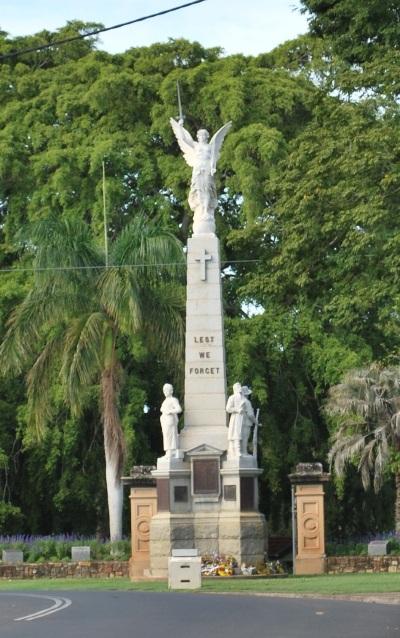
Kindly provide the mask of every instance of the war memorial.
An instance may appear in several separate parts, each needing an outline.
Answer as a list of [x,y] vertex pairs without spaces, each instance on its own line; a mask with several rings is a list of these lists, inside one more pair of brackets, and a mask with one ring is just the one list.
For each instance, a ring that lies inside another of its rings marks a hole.
[[178,419],[181,409],[179,400],[173,396],[173,387],[168,383],[163,388],[165,399],[161,407],[161,420],[165,455],[159,458],[153,475],[157,482],[158,512],[151,520],[150,541],[150,564],[152,576],[166,576],[169,555],[174,548],[196,548],[202,553],[234,555],[238,562],[257,562],[264,559],[265,518],[258,510],[258,477],[261,472],[257,465],[256,451],[247,451],[250,428],[255,422],[254,412],[248,397],[249,390],[236,383],[227,403],[222,294],[221,285],[219,240],[215,233],[214,213],[217,201],[214,177],[221,146],[231,124],[226,124],[208,142],[208,131],[199,130],[196,142],[180,121],[171,120],[171,124],[185,159],[193,171],[189,195],[189,205],[193,212],[193,234],[187,244],[187,290],[186,313],[185,380],[183,428],[178,435]]
[[[205,129],[198,130],[196,142],[184,127],[182,118],[177,121],[171,118],[170,122],[185,160],[193,170],[188,200],[193,214],[193,233],[187,244],[186,330],[183,410],[180,399],[174,395],[173,378],[163,385],[164,398],[160,410],[164,455],[158,458],[156,468],[140,466],[125,482],[131,489],[132,556],[130,563],[130,578],[167,578],[168,563],[174,551],[195,550],[202,556],[231,556],[240,565],[256,565],[265,561],[267,546],[267,527],[265,517],[259,510],[258,478],[263,471],[258,466],[257,454],[258,416],[251,403],[251,389],[237,380],[233,385],[231,393],[227,396],[220,252],[214,217],[217,195],[214,177],[222,143],[231,126],[229,121],[210,139]],[[296,561],[299,573],[323,573],[325,555],[323,485],[327,478],[319,464],[302,464],[291,477],[294,500],[298,503]]]

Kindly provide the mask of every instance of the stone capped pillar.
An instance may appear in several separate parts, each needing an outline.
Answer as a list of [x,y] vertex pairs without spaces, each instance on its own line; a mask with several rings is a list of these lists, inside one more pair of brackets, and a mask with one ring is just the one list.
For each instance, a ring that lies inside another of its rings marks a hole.
[[330,475],[322,471],[322,463],[303,463],[296,466],[296,472],[289,476],[294,492],[296,517],[295,529],[291,532],[296,535],[296,554],[293,558],[295,575],[323,574],[326,570],[325,537],[324,506],[324,492],[323,485],[330,479]]
[[123,484],[130,487],[131,519],[131,557],[129,561],[129,574],[132,581],[143,577],[148,577],[150,565],[150,527],[152,518],[157,512],[157,497],[156,480],[151,476],[151,472],[155,469],[154,466],[136,466],[132,469],[130,477],[122,477]]
[[187,289],[186,322],[185,379],[184,428],[180,434],[180,447],[184,451],[206,444],[222,450],[227,450],[226,379],[225,366],[223,312],[221,292],[219,241],[214,234],[194,235],[188,240],[187,253]]

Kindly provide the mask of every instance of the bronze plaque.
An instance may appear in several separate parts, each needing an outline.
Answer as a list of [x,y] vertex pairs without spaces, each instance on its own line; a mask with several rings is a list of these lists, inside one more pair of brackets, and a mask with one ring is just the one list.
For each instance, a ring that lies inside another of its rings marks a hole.
[[188,487],[186,486],[174,486],[174,501],[178,503],[183,502],[185,503],[188,502]]
[[240,507],[241,511],[251,510],[255,510],[255,502],[254,481],[254,477],[241,477],[240,482]]
[[197,459],[193,461],[193,486],[194,494],[219,494],[219,461],[216,459]]
[[224,488],[224,500],[227,501],[236,501],[236,485],[225,485]]
[[170,507],[169,498],[169,479],[157,479],[157,498],[158,500],[157,505],[158,511],[169,511]]

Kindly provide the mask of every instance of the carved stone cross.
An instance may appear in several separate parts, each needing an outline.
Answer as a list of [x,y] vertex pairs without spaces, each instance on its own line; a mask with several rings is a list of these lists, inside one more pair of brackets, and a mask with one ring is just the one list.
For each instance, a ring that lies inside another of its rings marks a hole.
[[200,263],[200,278],[203,282],[207,279],[206,264],[207,261],[211,261],[212,259],[212,255],[208,254],[204,248],[203,249],[201,256],[195,259]]

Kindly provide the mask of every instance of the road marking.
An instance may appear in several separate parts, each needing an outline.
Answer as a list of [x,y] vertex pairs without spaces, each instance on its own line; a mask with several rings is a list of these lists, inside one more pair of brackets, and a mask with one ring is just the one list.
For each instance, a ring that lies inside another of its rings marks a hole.
[[16,621],[23,621],[21,620],[30,621],[45,617],[62,610],[68,607],[72,604],[71,600],[67,598],[62,598],[42,597],[56,601],[54,605],[50,607],[35,613],[22,617],[14,619]]
[[14,593],[6,594],[0,593],[0,596],[13,596],[37,598],[47,600],[54,602],[52,606],[38,611],[22,617],[15,618],[14,621],[30,621],[39,619],[47,616],[62,610],[70,606],[73,603],[70,599],[62,597],[54,597],[42,595],[28,594],[20,594]]

